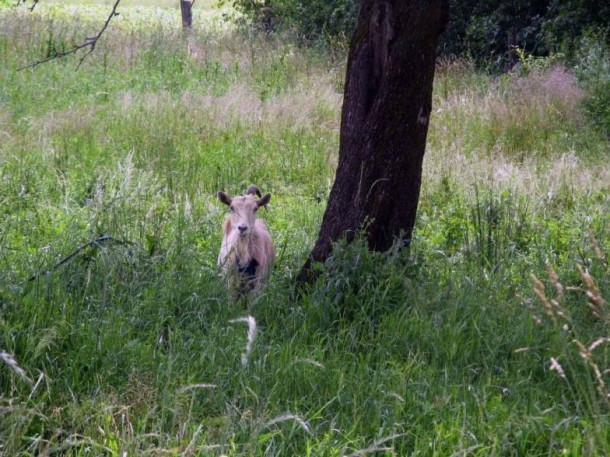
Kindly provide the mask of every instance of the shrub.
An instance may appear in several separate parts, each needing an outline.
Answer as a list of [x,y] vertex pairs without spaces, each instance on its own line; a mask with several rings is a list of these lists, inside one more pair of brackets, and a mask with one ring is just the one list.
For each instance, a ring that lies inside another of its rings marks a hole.
[[309,40],[323,37],[327,38],[349,36],[355,23],[358,9],[358,0],[313,0],[309,1],[297,0],[278,0],[271,2],[264,0],[261,5],[250,0],[219,0],[219,5],[230,4],[239,12],[250,19],[256,24],[261,24],[267,29],[272,28],[276,23],[282,28],[290,28],[296,30],[301,37]]
[[589,37],[582,40],[577,66],[575,66],[576,74],[582,87],[586,91],[586,95],[583,101],[583,106],[585,114],[591,122],[606,138],[610,139],[610,48],[604,45],[602,40],[593,37]]

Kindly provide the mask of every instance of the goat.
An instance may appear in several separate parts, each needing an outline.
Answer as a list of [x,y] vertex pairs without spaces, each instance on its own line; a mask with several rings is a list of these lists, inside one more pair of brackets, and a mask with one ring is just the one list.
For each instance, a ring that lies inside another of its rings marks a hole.
[[[275,255],[274,247],[267,226],[263,220],[256,217],[257,210],[262,206],[266,206],[270,202],[271,194],[261,195],[260,190],[254,185],[250,185],[246,195],[230,197],[220,190],[217,195],[219,201],[230,207],[230,213],[224,224],[223,238],[217,263],[223,268],[223,274],[228,280],[230,286],[235,287],[242,292],[257,292],[268,277]],[[255,195],[261,198],[255,200]]]

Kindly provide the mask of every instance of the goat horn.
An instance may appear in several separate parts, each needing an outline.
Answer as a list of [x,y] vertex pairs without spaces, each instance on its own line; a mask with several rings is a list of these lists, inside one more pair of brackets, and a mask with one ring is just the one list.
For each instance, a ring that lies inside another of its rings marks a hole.
[[260,198],[262,195],[260,191],[256,185],[252,184],[248,187],[247,194],[251,195],[255,195],[255,194]]

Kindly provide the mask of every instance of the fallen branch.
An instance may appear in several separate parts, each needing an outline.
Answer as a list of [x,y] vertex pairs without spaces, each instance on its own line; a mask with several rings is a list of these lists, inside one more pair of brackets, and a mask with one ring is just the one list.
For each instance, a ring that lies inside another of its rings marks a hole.
[[64,265],[74,258],[74,257],[87,248],[92,245],[97,245],[101,243],[108,242],[113,242],[113,243],[125,246],[132,246],[135,244],[132,242],[119,240],[109,235],[103,235],[103,236],[93,239],[75,249],[74,251],[57,263],[49,270],[35,274],[29,278],[27,282],[31,282],[35,280],[43,274],[51,272]]
[[[118,15],[116,10],[121,0],[116,0],[112,9],[103,26],[95,36],[86,38],[84,42],[74,46],[71,50],[63,52],[55,52],[50,56],[44,59],[37,61],[32,64],[19,68],[18,71],[19,71],[29,68],[34,68],[42,64],[52,60],[65,57],[69,55],[74,54],[82,49],[89,48],[89,49],[81,58],[77,66],[78,70],[87,56],[93,52],[98,41],[108,27],[113,17]],[[31,12],[39,1],[40,0],[34,0],[34,3],[30,9]]]

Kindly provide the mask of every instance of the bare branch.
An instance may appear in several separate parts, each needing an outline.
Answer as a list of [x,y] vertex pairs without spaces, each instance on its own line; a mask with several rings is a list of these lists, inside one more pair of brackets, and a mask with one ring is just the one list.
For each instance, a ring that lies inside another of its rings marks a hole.
[[[17,0],[12,6],[12,8],[18,7],[21,3],[26,4],[27,4],[27,0]],[[36,6],[39,2],[41,0],[32,0],[32,6],[31,6],[27,8],[31,11],[33,11]]]
[[[118,15],[116,10],[121,0],[117,0],[114,4],[113,8],[99,32],[94,37],[87,37],[83,43],[74,46],[71,50],[63,52],[56,52],[47,58],[37,61],[32,64],[19,68],[18,71],[19,71],[29,68],[34,68],[42,64],[52,60],[65,57],[69,55],[74,54],[82,49],[89,48],[87,52],[81,57],[77,66],[77,69],[79,69],[86,57],[94,51],[98,41],[108,27],[113,17]],[[29,9],[32,10],[40,0],[33,0],[35,4]]]
[[31,282],[35,280],[43,274],[53,271],[66,264],[82,251],[90,246],[95,245],[99,246],[101,243],[110,242],[121,245],[126,246],[131,246],[135,244],[132,242],[117,239],[109,235],[103,235],[91,240],[75,249],[74,251],[53,266],[51,270],[37,273],[33,275],[29,278],[27,282]]

